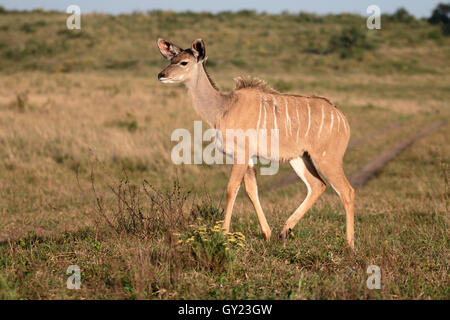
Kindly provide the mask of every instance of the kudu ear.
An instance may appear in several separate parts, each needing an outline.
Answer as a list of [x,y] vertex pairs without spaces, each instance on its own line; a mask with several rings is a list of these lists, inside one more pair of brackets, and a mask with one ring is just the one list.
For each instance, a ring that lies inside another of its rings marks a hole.
[[177,55],[182,52],[182,49],[179,47],[163,39],[159,38],[157,41],[157,45],[160,51],[164,58],[170,60]]
[[206,56],[205,46],[203,40],[201,39],[196,39],[198,40],[194,40],[192,44],[192,50],[195,57],[197,58],[197,62],[200,62],[204,60]]

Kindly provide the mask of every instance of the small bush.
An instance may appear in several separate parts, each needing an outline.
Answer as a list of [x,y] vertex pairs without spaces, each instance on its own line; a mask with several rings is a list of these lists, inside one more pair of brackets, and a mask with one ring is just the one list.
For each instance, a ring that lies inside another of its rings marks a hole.
[[392,14],[388,14],[383,16],[388,20],[393,22],[408,23],[414,22],[416,20],[414,16],[409,13],[405,8],[399,8]]
[[24,31],[26,33],[34,33],[36,31],[34,27],[29,23],[25,23],[21,26],[20,30]]
[[198,262],[199,266],[205,268],[210,271],[219,272],[226,270],[233,260],[234,256],[230,250],[231,248],[245,247],[245,237],[241,232],[228,233],[224,233],[221,226],[224,221],[217,221],[213,227],[201,226],[193,226],[192,229],[184,234],[179,235],[180,239],[177,244],[188,246],[194,258]]
[[298,15],[296,20],[299,22],[306,22],[319,23],[323,23],[325,19],[322,17],[312,13],[308,13],[301,11]]
[[11,105],[12,109],[14,109],[20,112],[25,112],[27,108],[28,104],[28,100],[29,100],[27,91],[25,91],[16,94],[16,101]]
[[111,122],[106,124],[108,126],[114,126],[125,129],[131,133],[132,133],[136,132],[138,128],[138,124],[136,120],[134,119],[128,119],[124,120],[119,120]]
[[374,45],[367,40],[366,32],[354,26],[349,28],[343,29],[340,33],[333,35],[330,39],[329,43],[328,52],[337,53],[339,54],[341,58],[350,58],[363,55],[361,54],[366,50],[373,49]]
[[[98,231],[110,230],[112,234],[121,239],[134,238],[140,241],[148,241],[159,244],[151,252],[151,260],[169,265],[175,271],[182,267],[206,270],[220,273],[229,270],[235,258],[235,249],[245,247],[245,237],[241,232],[224,233],[221,227],[222,222],[215,219],[224,212],[213,206],[208,196],[202,197],[201,203],[187,205],[190,192],[183,191],[178,181],[174,181],[172,189],[164,190],[158,190],[145,180],[140,186],[131,182],[126,177],[115,186],[110,186],[113,196],[111,201],[99,196],[95,189],[94,179],[92,174],[92,185],[96,201],[96,225]],[[162,252],[163,246],[166,251]]]
[[220,218],[223,217],[223,209],[220,209],[214,205],[212,203],[210,199],[206,200],[208,201],[203,201],[203,202],[199,204],[195,204],[192,210],[192,213],[196,216],[208,222],[215,221]]
[[27,22],[22,25],[20,29],[26,33],[32,33],[36,32],[36,27],[41,27],[46,25],[47,23],[43,20],[39,20],[39,21],[32,23]]
[[[151,238],[168,232],[170,234],[184,230],[191,221],[189,216],[184,209],[185,204],[189,193],[182,191],[178,182],[174,182],[172,189],[168,191],[159,191],[146,181],[140,186],[132,183],[126,177],[115,186],[109,186],[116,199],[116,205],[113,207],[108,206],[103,198],[98,196],[95,192],[96,201],[97,222],[105,225],[119,236],[124,233],[142,238]],[[95,193],[94,182],[92,185]]]
[[440,3],[433,11],[431,16],[428,20],[429,23],[435,25],[440,25],[441,27],[441,33],[445,36],[450,36],[450,4],[446,4]]
[[450,22],[450,4],[448,4],[440,3],[433,11],[431,16],[432,17],[428,18],[428,22],[435,25],[442,24],[449,24]]
[[137,121],[135,120],[131,120],[131,121],[125,124],[128,131],[132,133],[136,131],[138,127]]
[[434,30],[429,32],[425,35],[426,38],[431,40],[440,41],[442,39],[442,35],[437,31]]
[[236,12],[236,16],[245,17],[253,17],[257,15],[257,14],[256,10],[243,9]]

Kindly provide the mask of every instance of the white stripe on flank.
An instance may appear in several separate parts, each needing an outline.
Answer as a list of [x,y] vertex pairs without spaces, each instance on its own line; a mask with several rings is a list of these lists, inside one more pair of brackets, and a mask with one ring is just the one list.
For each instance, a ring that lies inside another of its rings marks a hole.
[[274,96],[271,96],[273,100],[273,107],[274,123],[274,129],[276,130],[278,129],[277,125],[276,110],[276,100]]
[[298,102],[296,98],[295,102],[296,100],[296,112],[298,124],[297,126],[298,128],[297,127],[296,141],[298,142],[299,133],[300,127],[300,121],[298,109]]
[[264,110],[264,123],[263,128],[266,129],[266,119],[267,115],[266,108],[266,103],[267,101],[265,96],[264,98],[263,104]]
[[344,126],[345,132],[347,132],[347,126],[346,128],[345,118],[341,111],[339,111],[342,117],[342,121]]
[[262,96],[260,95],[259,94],[260,102],[259,115],[257,123],[257,129],[256,127],[257,133],[258,135],[259,133],[260,124],[262,109]]
[[306,137],[309,131],[311,122],[311,117],[310,108],[309,101],[307,100],[308,116],[308,125],[307,129],[305,133],[305,137]]
[[321,122],[318,134],[318,138],[320,138],[320,136],[324,122],[324,107],[322,103],[321,108],[322,106],[321,111],[322,115]]
[[285,98],[286,115],[286,126],[285,124],[286,130],[286,137],[288,134],[287,125],[289,125],[289,134],[292,135],[292,129],[291,120],[289,115],[288,106],[288,101],[286,97]]
[[331,117],[330,130],[330,134],[331,134],[333,126],[334,118],[334,112],[332,109],[331,113]]
[[338,112],[336,112],[336,114],[338,122],[337,130],[339,133],[340,124],[340,120],[341,120]]

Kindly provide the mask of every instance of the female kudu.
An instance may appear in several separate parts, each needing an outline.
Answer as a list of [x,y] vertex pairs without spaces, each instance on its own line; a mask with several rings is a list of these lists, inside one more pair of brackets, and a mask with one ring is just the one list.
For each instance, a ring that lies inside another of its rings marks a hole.
[[[158,74],[158,79],[164,83],[184,83],[193,101],[194,108],[204,121],[225,135],[225,130],[265,130],[278,133],[278,148],[276,160],[287,160],[306,185],[308,190],[306,198],[288,219],[279,235],[282,240],[286,239],[290,231],[312,206],[326,188],[326,183],[320,178],[319,172],[325,177],[340,197],[346,212],[346,226],[347,244],[354,249],[354,192],[343,171],[343,158],[350,136],[350,128],[346,116],[327,99],[315,96],[304,96],[289,94],[282,94],[268,87],[265,82],[257,79],[236,79],[236,87],[232,92],[224,93],[219,91],[205,70],[206,58],[205,45],[201,39],[194,40],[190,49],[185,50],[163,39],[158,39],[157,44],[161,54],[171,62],[165,69]],[[268,240],[272,234],[259,202],[256,179],[256,174],[251,157],[268,155],[261,153],[258,139],[245,139],[237,148],[246,152],[244,163],[234,162],[227,188],[227,203],[223,229],[229,231],[233,205],[242,180],[244,180],[245,188],[257,214],[263,236]]]

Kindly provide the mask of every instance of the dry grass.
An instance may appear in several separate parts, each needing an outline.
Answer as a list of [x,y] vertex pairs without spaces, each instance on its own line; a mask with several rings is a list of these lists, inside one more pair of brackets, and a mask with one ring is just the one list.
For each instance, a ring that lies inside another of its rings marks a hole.
[[[26,298],[57,299],[78,298],[305,299],[448,299],[448,267],[449,263],[448,214],[449,197],[448,168],[450,154],[448,125],[414,144],[357,193],[356,210],[356,254],[346,252],[344,236],[344,212],[338,198],[331,190],[327,191],[294,230],[285,247],[275,241],[267,243],[261,237],[253,209],[242,190],[237,199],[231,229],[245,235],[245,247],[232,246],[225,252],[226,239],[208,234],[206,243],[197,238],[194,245],[176,244],[178,240],[200,228],[212,228],[221,218],[229,166],[174,166],[170,160],[171,134],[175,128],[193,129],[193,121],[198,119],[183,87],[161,85],[155,77],[165,64],[153,43],[159,35],[187,47],[186,39],[205,38],[207,47],[211,74],[221,89],[232,90],[234,77],[249,74],[266,80],[277,89],[299,93],[323,95],[335,102],[348,116],[354,140],[400,120],[405,124],[350,151],[345,157],[345,170],[351,176],[381,151],[435,120],[449,118],[449,38],[430,39],[427,35],[439,29],[418,20],[415,28],[401,23],[387,23],[381,33],[368,35],[377,41],[377,46],[354,58],[341,60],[338,53],[323,53],[332,34],[347,25],[365,23],[361,17],[349,15],[324,17],[307,16],[221,15],[217,16],[162,13],[122,16],[84,15],[83,36],[64,32],[65,15],[53,13],[2,14],[0,36],[0,298]],[[261,202],[275,235],[306,194],[306,188],[300,183],[272,192],[261,192]],[[82,290],[66,290],[66,268],[72,264],[80,265],[82,272]],[[382,290],[369,290],[366,286],[366,267],[372,264],[380,265],[382,272]],[[278,175],[260,177],[260,190],[278,181],[292,170],[284,163]],[[192,20],[192,28],[179,31],[179,25]],[[224,259],[210,260],[212,251]],[[242,29],[249,33],[245,40],[240,36]],[[203,28],[217,23],[218,28]]]

